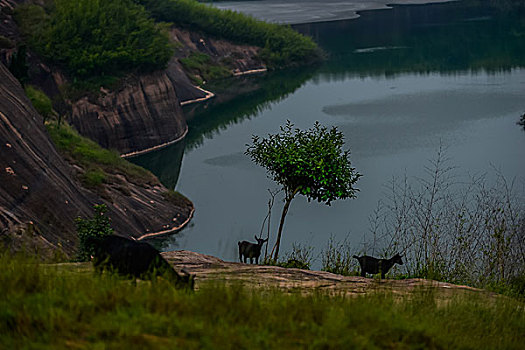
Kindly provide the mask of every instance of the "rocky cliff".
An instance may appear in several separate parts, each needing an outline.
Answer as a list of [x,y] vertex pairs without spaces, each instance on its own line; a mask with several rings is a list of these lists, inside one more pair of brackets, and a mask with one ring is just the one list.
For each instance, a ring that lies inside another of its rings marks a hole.
[[[198,33],[172,28],[169,33],[175,48],[175,54],[167,65],[166,69],[149,74],[129,75],[112,91],[102,88],[97,92],[67,100],[68,107],[56,106],[62,114],[69,110],[67,120],[83,135],[90,138],[106,148],[113,149],[124,155],[130,155],[150,151],[181,140],[187,132],[186,120],[180,105],[211,98],[214,94],[195,86],[188,76],[194,77],[194,72],[188,72],[180,61],[196,52],[210,57],[210,64],[220,67],[228,75],[238,75],[247,72],[265,70],[265,66],[257,56],[259,48],[245,45],[235,45],[226,41],[210,38]],[[61,101],[61,93],[68,80],[58,67],[52,67],[42,62],[33,52],[29,51],[27,57],[30,68],[29,82],[40,87],[55,101]],[[0,61],[8,63],[22,39],[13,16],[13,9],[23,0],[0,0],[0,19],[3,23],[0,27],[0,35],[8,39],[12,47],[0,47]]]
[[177,49],[165,70],[137,77],[129,77],[120,89],[113,91],[101,90],[97,97],[84,97],[71,103],[72,112],[68,120],[81,134],[96,141],[105,148],[115,149],[125,155],[138,154],[160,148],[180,140],[186,135],[187,129],[186,120],[181,109],[181,105],[210,98],[214,95],[201,88],[194,86],[180,62],[180,58],[185,58],[196,52],[207,55],[211,63],[225,69],[231,76],[243,74],[247,72],[258,72],[267,69],[257,55],[260,48],[244,45],[235,45],[226,41],[209,38],[200,34],[174,28],[170,30],[171,38]]
[[171,201],[166,200],[168,191],[159,182],[138,185],[127,180],[126,174],[113,174],[114,181],[104,185],[104,196],[82,187],[76,179],[75,174],[82,171],[78,166],[69,164],[58,154],[48,136],[41,116],[35,111],[19,83],[10,73],[0,62],[0,241],[13,249],[26,248],[40,253],[52,251],[61,245],[66,254],[73,254],[77,242],[74,219],[79,216],[84,217],[92,215],[92,204],[105,203],[110,209],[108,214],[117,233],[124,236],[139,238],[146,235],[175,232],[186,224],[193,214],[193,207],[190,201],[181,196]]
[[115,149],[124,154],[130,154],[143,152],[179,141],[184,137],[187,131],[187,127],[173,83],[166,72],[158,72],[134,78],[117,91],[107,91],[101,88],[101,93],[94,99],[84,97],[77,101],[72,103],[72,112],[68,121],[84,136],[96,141],[104,148]]

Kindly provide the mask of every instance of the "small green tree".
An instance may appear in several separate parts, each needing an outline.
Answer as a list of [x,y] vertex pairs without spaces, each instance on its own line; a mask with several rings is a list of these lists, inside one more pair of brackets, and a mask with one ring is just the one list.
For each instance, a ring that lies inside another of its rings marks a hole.
[[268,172],[268,176],[281,185],[285,193],[284,204],[275,245],[275,254],[273,259],[277,262],[283,225],[292,200],[299,194],[306,196],[309,201],[313,199],[328,205],[334,200],[339,199],[354,198],[358,190],[353,186],[361,176],[350,164],[350,150],[343,150],[344,136],[335,126],[329,129],[316,122],[313,128],[303,131],[293,127],[292,123],[288,121],[278,134],[271,134],[266,138],[262,139],[257,136],[252,137],[253,144],[249,145],[245,153],[256,163],[266,168]]
[[108,209],[106,205],[102,204],[98,205],[94,205],[95,214],[94,217],[87,219],[83,219],[79,217],[76,220],[77,232],[79,239],[79,248],[77,257],[79,261],[89,261],[94,252],[94,247],[89,242],[93,239],[99,239],[112,234],[114,231],[111,227],[109,218],[104,215]]

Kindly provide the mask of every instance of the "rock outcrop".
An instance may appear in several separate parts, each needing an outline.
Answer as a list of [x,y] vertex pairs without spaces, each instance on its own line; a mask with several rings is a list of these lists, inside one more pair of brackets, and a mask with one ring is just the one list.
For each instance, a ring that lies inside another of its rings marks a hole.
[[478,289],[470,287],[423,279],[407,279],[403,280],[385,279],[381,280],[356,276],[344,276],[322,271],[315,271],[292,268],[284,268],[275,266],[255,265],[224,261],[215,257],[184,250],[166,252],[162,253],[163,257],[174,266],[177,271],[184,269],[195,276],[196,290],[206,284],[211,285],[227,283],[232,284],[240,284],[250,288],[277,288],[289,292],[309,293],[320,291],[340,295],[356,296],[376,292],[390,292],[396,295],[402,295],[421,290],[434,290],[437,297],[444,298],[455,296],[461,293],[488,293]]
[[176,196],[175,200],[169,200],[168,190],[159,183],[143,184],[139,185],[129,182],[124,174],[114,174],[112,183],[104,184],[103,198],[96,193],[82,187],[74,175],[80,170],[66,162],[56,151],[45,130],[42,117],[35,111],[19,83],[10,73],[4,65],[0,63],[0,238],[1,242],[13,249],[30,248],[41,254],[43,250],[51,251],[61,246],[65,253],[71,255],[75,250],[77,242],[74,219],[79,216],[83,217],[92,216],[92,204],[105,203],[110,209],[108,213],[117,234],[129,237],[139,238],[143,236],[175,232],[186,224],[193,214],[193,204],[182,196]]
[[[194,52],[199,52],[208,55],[213,62],[223,65],[229,69],[233,75],[240,75],[255,72],[266,71],[266,66],[259,57],[260,47],[249,45],[234,44],[225,40],[213,38],[194,32],[177,28],[172,28],[170,32],[172,41],[179,44],[176,53],[176,57],[185,57]],[[186,98],[180,98],[184,101]]]
[[96,97],[84,97],[71,103],[72,112],[68,120],[82,135],[96,141],[103,147],[116,150],[125,156],[143,153],[166,146],[180,140],[186,135],[187,129],[186,121],[180,106],[195,101],[202,101],[214,95],[192,84],[178,59],[197,52],[208,55],[212,61],[225,67],[234,75],[267,70],[258,56],[259,47],[244,45],[235,45],[227,41],[209,38],[189,31],[173,28],[170,32],[172,41],[177,44],[176,54],[169,62],[165,70],[136,77],[128,77],[122,87],[114,91],[101,90]]
[[170,144],[181,140],[187,132],[187,127],[173,83],[166,72],[157,72],[132,79],[117,91],[106,91],[102,89],[100,94],[93,100],[85,96],[72,104],[72,112],[68,120],[81,134],[99,143],[102,147],[116,150],[122,154],[140,153]]

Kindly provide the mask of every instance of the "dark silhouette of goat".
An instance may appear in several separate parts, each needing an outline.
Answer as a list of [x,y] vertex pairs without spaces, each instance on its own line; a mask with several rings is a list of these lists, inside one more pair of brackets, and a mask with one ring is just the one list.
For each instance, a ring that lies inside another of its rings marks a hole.
[[110,235],[102,238],[92,238],[88,240],[88,244],[92,245],[94,249],[94,253],[92,261],[96,272],[102,273],[104,269],[116,272],[127,277],[133,277],[143,279],[152,279],[158,276],[166,278],[178,288],[188,288],[193,290],[194,284],[194,277],[182,269],[183,275],[178,274],[169,263],[158,253],[160,252],[147,243],[131,240],[123,237]]
[[359,257],[355,255],[353,257],[358,260],[361,268],[361,276],[366,278],[366,273],[373,274],[381,273],[381,277],[385,279],[385,274],[390,270],[395,263],[402,265],[403,263],[401,255],[397,254],[389,259],[379,259],[366,255]]
[[247,263],[247,258],[250,258],[250,263],[253,264],[253,259],[254,257],[257,265],[261,250],[263,244],[269,240],[267,239],[260,239],[255,236],[257,243],[251,243],[246,241],[238,242],[239,252],[239,259],[242,263],[243,261],[242,257],[244,256],[244,263]]

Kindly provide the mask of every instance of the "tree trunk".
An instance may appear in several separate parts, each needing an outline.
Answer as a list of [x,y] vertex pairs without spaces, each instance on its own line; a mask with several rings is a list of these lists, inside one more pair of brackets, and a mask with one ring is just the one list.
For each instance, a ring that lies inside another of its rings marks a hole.
[[287,199],[286,197],[285,205],[284,205],[282,213],[275,246],[274,248],[275,250],[275,254],[273,260],[277,262],[279,252],[280,242],[285,219],[286,216],[291,202],[297,193],[299,192],[300,188],[297,188]]

